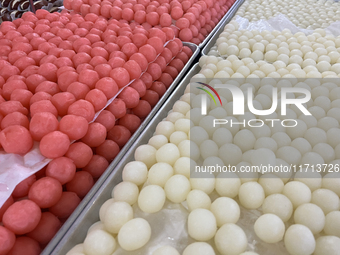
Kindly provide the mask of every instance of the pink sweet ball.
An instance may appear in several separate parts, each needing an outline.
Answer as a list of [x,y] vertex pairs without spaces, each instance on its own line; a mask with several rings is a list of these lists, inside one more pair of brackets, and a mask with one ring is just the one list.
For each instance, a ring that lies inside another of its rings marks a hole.
[[29,121],[27,117],[23,114],[19,112],[14,112],[7,115],[1,120],[0,119],[1,126],[0,124],[1,129],[4,129],[9,126],[15,125],[19,125],[24,127],[28,129],[29,127]]
[[64,155],[67,151],[70,145],[70,141],[69,137],[65,134],[59,131],[53,131],[42,138],[39,146],[41,154],[46,157],[51,159],[60,157]]
[[52,104],[56,107],[59,116],[63,116],[67,114],[68,107],[73,103],[76,101],[76,100],[73,94],[68,92],[62,92],[55,94],[51,99]]
[[[36,176],[34,175],[28,177],[27,178],[19,183],[15,188],[12,194],[13,197],[18,198],[24,197],[27,196],[29,190],[32,185],[36,180]],[[1,220],[1,216],[0,218]]]
[[148,62],[144,55],[140,53],[136,53],[132,55],[129,60],[133,60],[133,61],[137,62],[142,72],[143,72],[147,69],[148,65]]
[[138,93],[140,97],[144,96],[146,91],[146,87],[144,83],[141,79],[138,79],[136,80],[132,83],[130,85],[131,88],[135,89]]
[[129,73],[125,68],[119,67],[114,69],[110,72],[110,77],[115,81],[119,88],[121,88],[127,85],[130,81],[130,77]]
[[102,156],[103,157],[109,162],[111,162],[118,154],[120,150],[120,149],[117,143],[112,140],[108,139],[101,144],[101,145],[96,148],[96,155]]
[[39,112],[41,113],[36,113],[31,119],[29,126],[31,135],[34,140],[39,141],[43,138],[42,137],[53,131],[55,131],[58,129],[59,123],[57,119],[52,113],[48,112]]
[[41,208],[47,208],[52,206],[56,203],[57,203],[61,196],[62,192],[62,186],[56,179],[49,177],[43,177],[35,182],[30,188],[28,195],[28,198],[34,202]]
[[66,184],[66,188],[68,192],[69,191],[76,193],[78,197],[82,198],[86,196],[86,195],[90,190],[94,184],[94,181],[90,173],[89,173],[85,171],[78,171],[73,179],[73,180]]
[[81,99],[85,99],[86,94],[90,91],[90,88],[86,85],[82,83],[78,82],[73,82],[68,86],[67,91],[68,92],[72,93],[76,99],[77,100]]
[[147,90],[146,93],[141,99],[147,101],[151,106],[152,107],[156,105],[159,100],[159,96],[157,92],[151,90]]
[[115,117],[111,112],[107,110],[103,110],[98,116],[95,121],[96,122],[102,124],[106,129],[106,131],[108,131],[113,128],[113,127],[115,124]]
[[28,108],[30,100],[33,95],[34,94],[30,91],[25,89],[16,89],[11,93],[10,100],[13,101],[19,101],[24,107]]
[[95,88],[101,90],[106,96],[108,100],[118,93],[118,86],[114,79],[113,79],[110,77],[105,77],[101,79],[96,83]]
[[82,168],[86,166],[91,159],[93,155],[92,149],[89,146],[82,142],[76,142],[72,144],[71,144],[69,148],[69,149],[65,155],[65,156],[69,158],[73,161],[77,168]]
[[6,153],[23,154],[21,155],[25,154],[30,151],[33,146],[33,141],[32,137],[30,133],[25,127],[18,125],[12,125],[14,126],[9,126],[1,131],[0,134],[0,143]]
[[18,235],[22,235],[27,233],[33,230],[38,224],[41,218],[41,210],[38,205],[34,202],[27,199],[16,202],[9,207],[6,211],[3,216],[3,220],[2,221],[5,227],[14,233]]
[[41,251],[41,249],[38,242],[34,240],[31,238],[25,236],[21,236],[16,238],[15,243],[13,247],[8,254],[9,255],[19,255],[23,254],[28,255],[39,255]]
[[75,102],[69,106],[67,114],[75,115],[83,117],[89,122],[93,120],[95,113],[95,111],[93,106],[90,102],[82,99]]
[[16,238],[14,233],[2,226],[0,226],[0,254],[6,254],[11,250],[15,243]]
[[120,119],[119,120],[118,124],[123,126],[127,128],[131,133],[133,133],[137,130],[141,123],[141,121],[139,117],[133,114],[126,114],[125,116]]
[[87,134],[80,140],[89,146],[92,147],[96,147],[98,146],[105,141],[106,137],[107,130],[106,129],[102,124],[96,122],[92,122],[94,123],[89,124]]
[[88,122],[84,117],[70,114],[69,115],[65,115],[60,121],[59,128],[60,131],[64,133],[68,136],[70,140],[76,140],[80,139],[85,136],[86,133],[88,129]]
[[127,142],[130,138],[131,136],[131,132],[125,127],[120,125],[116,125],[109,131],[107,135],[108,139],[112,140],[118,144],[121,149]]
[[63,192],[61,197],[59,201],[53,206],[49,208],[49,211],[61,219],[65,219],[70,216],[79,204],[81,200],[80,199],[75,192],[69,192],[65,191],[67,192]]
[[130,87],[126,87],[118,96],[118,98],[122,99],[124,102],[127,108],[133,108],[137,106],[140,98],[139,93],[134,89]]
[[53,178],[59,181],[62,185],[72,180],[76,172],[76,167],[72,160],[66,157],[58,157],[60,158],[53,159],[48,165],[46,169],[46,176],[49,177]]
[[109,164],[107,160],[102,156],[98,155],[94,155],[88,164],[88,165],[83,168],[83,171],[89,172],[91,174],[93,178],[99,178],[104,172],[107,168]]
[[96,112],[104,108],[108,100],[105,94],[101,90],[97,89],[93,89],[87,93],[85,97],[85,100],[90,102],[94,107],[95,112]]

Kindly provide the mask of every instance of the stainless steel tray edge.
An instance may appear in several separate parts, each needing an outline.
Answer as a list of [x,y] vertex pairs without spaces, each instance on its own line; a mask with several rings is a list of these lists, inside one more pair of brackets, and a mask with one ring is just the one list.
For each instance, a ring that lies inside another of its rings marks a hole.
[[[204,40],[204,41],[199,44],[198,47],[201,49],[206,47],[207,43],[209,43],[210,39],[215,36],[216,33],[219,29],[224,23],[224,22],[230,15],[230,13],[234,12],[235,7],[237,11],[240,5],[245,1],[243,0],[236,0],[229,10],[227,12],[217,24],[215,27]],[[234,15],[235,14],[231,15],[234,16]]]
[[111,198],[111,192],[114,186],[122,181],[122,171],[125,165],[134,159],[134,152],[137,147],[143,144],[147,144],[149,139],[153,136],[156,127],[161,120],[167,116],[168,112],[172,109],[174,102],[178,100],[184,93],[186,87],[193,75],[199,72],[200,68],[198,64],[195,64],[172,94],[159,110],[152,120],[138,137],[134,144],[129,148],[124,156],[117,165],[115,171],[111,172],[91,199],[90,199],[88,204],[84,207],[82,212],[78,216],[55,248],[50,254],[57,254],[64,255],[75,245],[84,241],[88,228],[94,223],[99,220],[99,210],[101,206],[107,199]]
[[214,34],[209,38],[209,40],[202,50],[201,54],[204,55],[208,55],[209,50],[215,45],[216,41],[221,33],[222,33],[226,24],[230,22],[230,21],[234,16],[239,8],[244,2],[246,0],[236,0],[232,7],[227,13],[223,19],[219,22],[219,26],[216,30]]
[[189,42],[183,42],[183,46],[188,46],[193,52],[193,54],[189,60],[162,97],[129,140],[116,157],[111,163],[101,177],[97,181],[89,192],[83,199],[75,210],[66,221],[57,233],[45,248],[40,255],[47,255],[52,254],[53,249],[58,245],[59,241],[63,238],[65,234],[84,209],[91,199],[97,192],[111,173],[116,167],[132,145],[133,145],[145,128],[153,118],[172,93],[176,88],[179,83],[191,67],[199,54],[200,50],[197,45]]

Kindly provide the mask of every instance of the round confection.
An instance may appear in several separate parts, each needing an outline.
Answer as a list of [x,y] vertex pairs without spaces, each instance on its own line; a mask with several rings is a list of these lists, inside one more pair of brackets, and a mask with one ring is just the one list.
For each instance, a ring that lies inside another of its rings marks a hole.
[[0,245],[1,243],[0,249],[0,253],[3,254],[7,254],[12,248],[15,244],[16,240],[16,238],[15,234],[6,228],[2,226],[0,226]]
[[339,252],[340,246],[340,238],[335,236],[320,236],[316,241],[316,245],[315,250],[313,254],[318,255],[335,255]]
[[256,209],[260,207],[262,205],[265,198],[265,194],[263,189],[262,187],[259,183],[255,182],[248,182],[243,184],[242,184],[239,190],[239,198],[241,205],[248,209]]
[[[221,196],[230,197],[230,198],[234,198],[238,195],[240,186],[241,186],[241,181],[237,174],[235,173],[228,172],[226,173],[221,173],[217,176],[215,184],[215,188],[217,193]],[[225,187],[229,187],[226,190]]]
[[335,211],[339,210],[340,203],[339,198],[336,193],[330,190],[326,189],[316,189],[312,194],[311,199],[311,203],[315,204],[320,207],[323,211],[325,215],[333,211]]
[[256,234],[260,239],[266,243],[276,243],[282,240],[285,232],[285,226],[281,218],[274,214],[265,214],[261,216],[255,221],[254,228]]
[[134,155],[135,159],[135,160],[143,162],[149,169],[153,164],[157,163],[156,158],[156,153],[157,151],[153,146],[149,145],[140,145],[136,150]]
[[340,238],[340,230],[338,226],[339,226],[340,218],[340,212],[338,211],[335,211],[331,212],[326,215],[325,222],[324,233],[325,231],[326,235],[331,235],[336,236]]
[[144,187],[141,191],[138,198],[138,205],[140,209],[144,212],[149,213],[155,213],[161,210],[162,209],[166,199],[166,196],[164,191],[160,186],[156,185],[151,185]]
[[289,227],[286,232],[284,238],[284,243],[287,250],[290,254],[299,254],[304,255],[311,254],[314,252],[316,244],[313,234],[306,226],[298,224],[294,224]]
[[211,209],[211,211],[214,215],[216,218],[218,228],[227,223],[235,223],[239,220],[240,216],[240,209],[238,203],[234,200],[230,198],[226,197],[218,197],[211,205],[210,211]]
[[266,198],[263,203],[262,206],[263,213],[270,214],[274,214],[281,218],[282,221],[284,222],[288,221],[291,217],[293,212],[293,206],[291,202],[285,195],[279,194],[273,194],[266,197]]
[[248,241],[245,232],[240,227],[236,225],[231,223],[227,223],[222,226],[216,233],[214,240],[217,250],[222,254],[239,254],[245,251],[246,250]]
[[115,238],[107,232],[103,230],[94,230],[89,233],[86,237],[84,241],[84,251],[86,254],[93,255],[103,255],[112,254],[115,250],[117,246]]
[[307,185],[301,182],[296,181],[293,181],[289,182],[285,185],[282,194],[289,198],[292,203],[294,208],[296,208],[300,205],[305,203],[309,203],[311,200],[311,191]]
[[180,255],[180,254],[176,249],[171,246],[163,246],[158,248],[151,254],[154,255]]
[[214,237],[217,230],[216,218],[212,212],[206,209],[199,208],[194,210],[189,214],[188,219],[188,235],[198,241],[206,241]]
[[159,185],[159,186],[163,188],[168,179],[172,176],[174,172],[172,166],[166,163],[160,162],[162,163],[157,163],[152,166],[149,170],[147,180],[149,184]]
[[136,161],[132,161],[125,165],[123,169],[122,176],[123,181],[128,181],[134,183],[138,186],[142,184],[146,181],[148,174],[148,170],[146,165],[142,162]]
[[206,209],[210,209],[211,204],[211,200],[209,196],[204,192],[200,190],[196,190],[194,189],[189,192],[189,193],[186,200],[188,205],[188,208],[190,212],[196,209],[201,208]]
[[175,131],[175,128],[174,123],[173,123],[169,121],[162,121],[157,125],[156,130],[156,135],[160,135],[161,134],[165,136],[169,139],[171,134]]
[[173,164],[179,159],[180,155],[179,149],[178,148],[175,144],[169,143],[164,145],[156,151],[156,161],[158,162],[162,162],[167,163],[171,165],[175,165]]
[[112,234],[117,234],[122,226],[127,222],[132,219],[133,219],[133,210],[131,206],[127,203],[126,202],[122,202],[116,201],[118,202],[111,202],[106,209],[103,217],[102,221],[105,226],[105,229]]
[[283,182],[279,177],[275,175],[270,173],[266,173],[259,178],[259,184],[263,187],[266,197],[273,194],[280,193],[281,193],[284,187],[284,183]]
[[116,185],[112,191],[112,196],[115,200],[116,201],[121,201],[126,202],[131,205],[132,205],[137,202],[138,197],[139,193],[139,190],[137,185],[131,182],[124,181]]
[[33,201],[41,208],[48,208],[54,205],[58,202],[62,195],[62,186],[56,179],[49,177],[43,177],[35,182],[31,187],[28,194],[29,199]]
[[122,226],[118,234],[118,242],[121,247],[122,248],[127,251],[131,251],[136,250],[142,247],[150,240],[151,234],[151,228],[149,224],[145,219],[140,218],[136,218],[129,221]]
[[70,216],[79,204],[81,200],[80,199],[77,195],[77,194],[73,192],[69,192],[65,191],[66,192],[63,192],[61,197],[59,201],[53,206],[49,208],[49,211],[59,218],[64,219]]
[[12,125],[14,126],[9,126],[4,129],[0,132],[0,145],[1,143],[3,149],[8,153],[21,154],[25,154],[30,151],[33,145],[33,141],[32,137],[30,133],[25,127],[18,125]]
[[186,198],[191,189],[191,186],[189,181],[185,176],[181,175],[174,175],[168,179],[164,187],[165,192],[168,199],[173,202],[175,203],[179,203],[183,202]]
[[186,247],[184,250],[182,255],[215,255],[215,252],[211,245],[205,242],[194,242]]

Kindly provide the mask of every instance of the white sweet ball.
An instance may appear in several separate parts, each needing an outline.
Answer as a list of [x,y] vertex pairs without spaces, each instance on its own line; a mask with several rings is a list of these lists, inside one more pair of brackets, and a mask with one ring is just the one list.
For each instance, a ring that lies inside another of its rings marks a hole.
[[102,230],[106,231],[105,226],[101,221],[98,221],[96,222],[90,226],[90,227],[87,232],[87,234],[88,234],[93,231],[96,230]]
[[278,132],[274,133],[271,137],[272,138],[275,140],[278,146],[278,148],[285,146],[289,146],[291,142],[291,139],[286,133],[282,132]]
[[131,206],[128,203],[124,202],[114,202],[107,208],[106,212],[102,221],[105,226],[105,229],[112,234],[117,234],[122,226],[127,222],[132,219],[133,219],[133,210]]
[[136,250],[142,247],[150,240],[151,234],[151,229],[150,224],[144,219],[140,218],[136,218],[129,221],[122,226],[118,234],[118,242],[122,249],[126,250],[127,251],[131,251]]
[[171,177],[170,177],[166,183],[164,188],[167,198],[171,201],[175,203],[179,203],[183,202],[186,198],[191,189],[191,186],[189,181],[185,176],[181,175],[175,175]]
[[295,148],[291,146],[283,146],[276,151],[276,156],[286,161],[287,163],[292,164],[299,164],[301,160],[301,153]]
[[102,205],[100,208],[99,213],[99,218],[102,222],[104,221],[104,217],[107,209],[111,204],[115,202],[115,199],[111,198],[111,199],[106,200]]
[[67,255],[83,255],[84,253],[84,246],[83,244],[79,244],[77,245],[76,245],[70,250],[65,254]]
[[316,172],[309,172],[305,170],[307,169],[301,169],[303,170],[297,169],[300,171],[296,172],[296,173],[294,177],[294,181],[298,181],[303,183],[307,185],[313,193],[314,190],[321,188],[322,184],[322,177],[320,173]]
[[166,196],[164,190],[160,186],[156,185],[151,185],[144,187],[141,191],[138,198],[138,205],[140,209],[144,212],[149,213],[155,213],[161,210],[162,209],[166,199]]
[[[339,196],[340,196],[340,173],[336,173],[337,172],[333,173],[329,173],[324,176],[322,180],[322,187],[326,189],[328,189],[334,192]],[[340,146],[339,147],[340,149]]]
[[216,156],[218,155],[218,151],[219,149],[216,143],[212,140],[205,140],[200,146],[200,153],[203,159],[205,159],[212,156]]
[[340,204],[339,198],[336,193],[330,190],[326,189],[316,189],[312,194],[311,204],[312,203],[318,205],[323,211],[326,216],[329,212],[330,212],[339,210]]
[[274,152],[269,149],[265,148],[262,148],[254,150],[251,156],[251,161],[252,165],[261,166],[259,165],[271,166],[275,166],[276,164],[276,157]]
[[313,147],[318,143],[326,143],[327,141],[327,136],[325,131],[319,128],[313,127],[314,128],[310,128],[305,132],[304,137]]
[[160,162],[162,163],[157,163],[153,165],[150,169],[148,173],[148,178],[147,180],[149,184],[159,185],[159,186],[163,188],[168,179],[172,176],[173,176],[174,172],[172,166],[166,163],[164,163]]
[[340,237],[340,230],[339,226],[340,222],[340,212],[338,211],[335,211],[328,213],[325,218],[325,222],[324,231],[326,235],[331,235],[335,236]]
[[235,223],[239,220],[240,216],[240,209],[238,203],[234,200],[230,198],[226,197],[218,197],[211,205],[210,211],[211,209],[211,211],[214,215],[216,218],[218,228],[227,223]]
[[241,181],[237,174],[235,173],[229,172],[225,172],[227,173],[221,173],[216,177],[215,188],[216,192],[221,196],[223,196],[233,198],[237,196],[239,192],[239,189],[241,185]]
[[175,123],[175,130],[177,131],[181,131],[187,134],[188,134],[189,131],[191,126],[194,126],[192,121],[189,119],[181,118],[183,119],[178,119]]
[[138,161],[132,161],[125,165],[122,172],[122,177],[123,181],[128,181],[134,183],[138,186],[144,183],[145,183],[146,180],[148,175],[148,169],[146,165],[142,162]]
[[326,136],[327,134],[327,143],[330,145],[334,148],[339,144],[340,144],[340,129],[338,128],[332,128],[328,130]]
[[184,250],[182,255],[215,255],[214,249],[211,246],[211,245],[205,242],[196,242],[187,246]]
[[187,199],[186,199],[188,206],[189,211],[192,211],[199,208],[208,209],[210,209],[211,204],[211,200],[209,196],[204,192],[201,190],[191,190],[187,196]]
[[180,157],[180,152],[178,148],[175,144],[169,143],[164,145],[156,151],[156,161],[158,162],[162,162],[170,164],[170,165],[174,165],[174,164]]
[[326,162],[324,163],[329,163],[335,159],[335,152],[333,148],[329,144],[325,143],[317,143],[313,148],[313,152],[315,152],[319,154],[323,159]]
[[196,240],[201,241],[205,241],[209,240],[214,237],[217,230],[216,219],[213,213],[210,211],[206,209],[199,208],[194,210],[189,214],[188,219],[188,232],[189,236]]
[[234,137],[234,144],[238,146],[242,151],[243,152],[253,149],[256,139],[254,135],[251,131],[246,129],[243,129],[236,133],[236,134]]
[[335,236],[319,236],[316,241],[316,245],[315,250],[313,254],[316,255],[336,255],[339,253],[340,247],[340,238],[339,238]]
[[272,194],[265,199],[262,206],[263,213],[267,213],[274,214],[281,218],[282,222],[286,222],[291,218],[293,211],[293,206],[291,202],[285,195],[279,194]]
[[149,168],[154,164],[156,163],[156,151],[157,151],[154,146],[148,145],[142,145],[138,147],[135,152],[134,157],[136,161],[140,161],[142,162]]
[[192,189],[198,189],[203,191],[208,195],[214,191],[215,185],[215,176],[212,174],[207,174],[205,178],[200,177],[198,178],[190,178],[190,182]]
[[126,182],[124,181],[116,185],[112,191],[112,197],[117,201],[127,202],[128,204],[132,205],[137,202],[139,191],[138,186],[135,184],[131,182]]
[[173,123],[169,121],[162,121],[157,125],[155,134],[158,135],[163,135],[167,137],[169,139],[171,134],[175,131],[175,128],[174,123]]
[[269,137],[260,137],[255,143],[254,147],[255,151],[256,149],[265,148],[269,149],[275,153],[277,149],[277,144],[275,140],[273,138]]
[[306,226],[298,224],[295,224],[290,226],[287,230],[285,234],[284,239],[285,246],[290,255],[309,255],[313,253],[315,249],[315,240],[313,234]]
[[197,163],[188,157],[180,157],[175,163],[173,167],[173,169],[175,174],[180,174],[185,176],[188,178],[190,178],[190,175],[191,169],[194,169]]
[[300,165],[301,164],[303,165],[308,164],[310,166],[314,166],[315,168],[318,164],[322,164],[321,165],[325,163],[324,160],[318,153],[314,152],[308,152],[306,153],[305,153],[301,159]]
[[296,181],[293,181],[286,183],[283,190],[282,194],[289,198],[292,203],[294,208],[296,208],[300,205],[302,204],[309,203],[311,200],[311,191],[307,185],[301,182]]
[[[171,112],[171,114],[170,112],[166,118],[167,121],[172,121],[170,122],[175,123],[177,120],[185,117],[186,116],[181,113],[177,112]],[[191,94],[189,95],[193,97],[194,95],[195,94]]]
[[222,159],[226,166],[227,165],[237,165],[240,161],[241,163],[242,156],[242,152],[240,148],[237,145],[233,144],[225,144],[219,148],[218,156]]
[[220,227],[216,234],[214,239],[217,250],[222,254],[229,255],[239,254],[245,251],[247,247],[247,243],[248,243],[246,235],[242,229],[238,226],[232,223],[228,223]]
[[282,240],[285,232],[285,226],[283,222],[279,217],[274,214],[266,214],[262,215],[255,221],[254,228],[256,234],[260,239],[266,243],[276,243]]
[[241,255],[260,255],[257,253],[248,251],[246,252],[239,254]]
[[197,161],[200,157],[200,151],[198,146],[193,141],[189,140],[184,140],[178,145],[178,149],[181,157],[189,157],[193,160]]
[[300,137],[293,140],[290,145],[295,148],[303,155],[306,153],[311,151],[312,150],[312,146],[310,144],[305,138]]
[[308,203],[300,205],[295,211],[294,214],[294,222],[297,224],[301,224],[306,226],[311,230],[314,235],[320,233],[323,229],[325,225],[325,216],[321,208],[314,204]]
[[248,209],[256,209],[260,207],[262,205],[265,198],[265,194],[263,189],[261,185],[259,183],[255,182],[247,182],[242,184],[239,190],[239,198],[241,205]]
[[155,135],[149,139],[148,144],[152,146],[157,150],[158,149],[167,143],[168,143],[168,138],[166,136],[162,135]]
[[284,183],[283,182],[279,177],[274,174],[268,173],[266,173],[259,178],[259,184],[263,187],[266,197],[273,194],[282,193],[284,187]]
[[171,246],[163,246],[155,250],[152,254],[153,255],[180,255],[180,254],[176,249]]
[[188,135],[185,132],[181,131],[175,131],[175,132],[171,134],[170,139],[170,143],[177,145],[184,140],[187,140],[188,139]]
[[111,235],[105,231],[101,230],[97,230],[93,231],[87,235],[84,241],[84,251],[86,254],[93,255],[111,255],[115,250],[117,246],[115,238]]
[[189,138],[199,146],[200,146],[202,142],[210,138],[209,137],[208,133],[205,130],[205,129],[199,126],[194,126],[196,127],[192,127],[189,134]]
[[220,147],[225,144],[228,143],[232,143],[233,139],[232,133],[226,128],[218,128],[213,134],[212,140]]
[[184,116],[191,108],[190,104],[187,103],[182,101],[176,101],[173,107],[173,111],[176,112],[182,113]]

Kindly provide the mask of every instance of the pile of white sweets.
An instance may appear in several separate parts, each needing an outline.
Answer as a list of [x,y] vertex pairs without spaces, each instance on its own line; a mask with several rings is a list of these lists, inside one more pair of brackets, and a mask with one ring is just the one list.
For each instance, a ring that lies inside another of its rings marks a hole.
[[[303,78],[311,78],[340,77],[340,36],[336,37],[326,34],[325,30],[321,29],[316,29],[313,34],[307,36],[301,32],[293,34],[287,28],[282,31],[269,31],[265,30],[261,32],[257,30],[250,31],[246,30],[238,31],[238,23],[234,21],[226,25],[224,30],[220,35],[216,42],[216,46],[211,49],[208,55],[219,56],[225,58],[229,56],[234,56],[241,59],[248,58],[256,62],[263,60],[269,63],[273,63],[277,70],[268,76],[275,78],[285,77],[289,78],[290,71],[294,70],[292,74],[296,77]],[[249,67],[250,72],[255,71],[251,64]]]
[[242,6],[241,6],[236,14],[247,19],[251,22],[263,19],[267,20],[283,13],[292,23],[301,28],[307,29],[326,28],[332,23],[340,20],[340,4],[338,1],[330,0],[326,1],[322,0],[297,0],[293,1],[289,0],[246,0]]
[[[208,178],[190,178],[190,165],[208,165],[212,162],[218,162],[222,165],[249,166],[265,163],[288,166],[292,164],[340,164],[340,88],[336,83],[326,82],[322,79],[307,79],[300,81],[295,78],[297,68],[291,68],[281,61],[269,64],[264,61],[255,62],[250,58],[239,59],[234,55],[225,60],[212,56],[200,58],[201,72],[194,77],[213,85],[219,83],[218,78],[225,78],[227,74],[238,79],[231,82],[245,91],[249,87],[253,88],[255,109],[270,109],[272,87],[301,87],[311,91],[312,99],[305,105],[313,116],[304,116],[299,109],[292,107],[287,109],[287,116],[280,116],[280,108],[270,116],[254,116],[245,106],[245,116],[232,116],[232,98],[228,90],[218,89],[223,105],[215,105],[211,99],[208,104],[208,115],[204,116],[200,114],[201,91],[189,85],[180,100],[175,103],[167,118],[159,123],[154,136],[150,139],[148,144],[138,147],[135,152],[135,161],[128,163],[123,170],[123,181],[113,188],[112,198],[103,204],[100,210],[100,222],[95,223],[89,230],[83,244],[76,245],[67,255],[112,255],[119,247],[126,251],[138,250],[149,242],[152,231],[149,222],[142,218],[135,218],[132,207],[137,204],[140,210],[150,214],[158,212],[162,209],[166,200],[175,203],[186,203],[189,213],[187,224],[188,235],[196,241],[190,244],[182,251],[169,246],[155,248],[151,255],[256,255],[258,251],[256,243],[266,243],[270,244],[283,242],[289,255],[338,255],[340,250],[340,172],[326,173],[310,172],[308,179],[301,172],[269,173],[262,175],[256,172],[244,174],[226,173],[211,174]],[[298,120],[298,125],[293,128],[265,124],[260,128],[223,125],[212,127],[211,122],[213,118],[228,118],[237,121],[268,118],[293,119]],[[250,228],[255,230],[257,241],[247,239],[247,230],[237,225],[240,217],[240,211],[245,210],[258,210],[263,213]],[[252,85],[247,78],[264,77],[274,73],[278,74],[284,69],[292,79],[277,81],[273,79],[252,79]],[[268,255],[263,250],[260,255]]]

